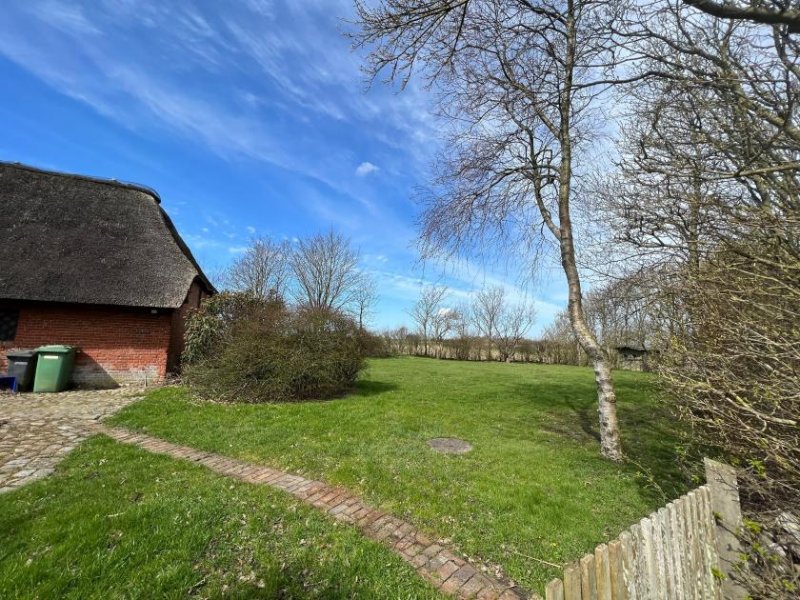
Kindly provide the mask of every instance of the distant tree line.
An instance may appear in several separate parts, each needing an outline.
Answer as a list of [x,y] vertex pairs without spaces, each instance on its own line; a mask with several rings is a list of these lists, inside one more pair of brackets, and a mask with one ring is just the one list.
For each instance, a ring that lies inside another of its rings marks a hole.
[[[526,302],[513,303],[503,287],[487,287],[475,293],[472,302],[451,303],[447,286],[430,285],[423,288],[417,301],[409,313],[415,326],[411,328],[404,326],[382,331],[381,336],[387,353],[399,355],[413,355],[456,360],[522,362],[587,366],[592,361],[575,337],[566,310],[559,313],[537,338],[528,337],[536,316],[534,309]],[[612,365],[617,366],[618,346],[631,345],[658,351],[657,315],[653,314],[649,292],[632,281],[622,281],[613,285],[590,292],[585,299],[587,319],[605,350]]]
[[417,301],[409,313],[415,325],[415,330],[410,330],[406,327],[385,331],[382,336],[389,351],[396,354],[406,354],[463,360],[491,360],[508,361],[521,359],[526,334],[534,322],[535,312],[526,302],[516,303],[510,301],[504,288],[500,287],[485,288],[476,293],[472,303],[463,302],[451,304],[447,286],[429,285],[422,288]]

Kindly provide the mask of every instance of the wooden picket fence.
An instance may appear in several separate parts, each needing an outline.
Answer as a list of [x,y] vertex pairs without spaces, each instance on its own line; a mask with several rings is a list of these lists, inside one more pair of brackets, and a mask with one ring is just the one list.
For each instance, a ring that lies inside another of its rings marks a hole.
[[727,575],[738,558],[738,545],[735,534],[742,521],[735,472],[731,467],[706,459],[707,483],[663,507],[640,521],[611,542],[597,546],[593,554],[587,554],[579,561],[565,567],[562,578],[553,580],[546,586],[546,600],[649,600],[742,598],[744,593]]

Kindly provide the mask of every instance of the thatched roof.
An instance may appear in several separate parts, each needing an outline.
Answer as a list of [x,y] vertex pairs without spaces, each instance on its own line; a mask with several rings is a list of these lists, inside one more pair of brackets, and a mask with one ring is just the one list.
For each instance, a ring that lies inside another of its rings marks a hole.
[[638,342],[630,341],[626,341],[616,346],[616,349],[620,352],[626,352],[647,353],[648,349],[642,344]]
[[23,165],[0,162],[0,300],[21,300],[166,308],[174,308],[182,304],[193,281],[197,278],[210,292],[214,290],[160,205],[160,198],[154,191],[141,186],[74,175],[45,171]]

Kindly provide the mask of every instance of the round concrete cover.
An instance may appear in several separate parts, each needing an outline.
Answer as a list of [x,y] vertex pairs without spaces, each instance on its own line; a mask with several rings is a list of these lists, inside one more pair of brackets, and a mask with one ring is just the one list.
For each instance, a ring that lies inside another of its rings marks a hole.
[[472,450],[473,448],[471,444],[463,440],[455,438],[435,438],[427,441],[430,447],[437,452],[451,454],[464,454]]

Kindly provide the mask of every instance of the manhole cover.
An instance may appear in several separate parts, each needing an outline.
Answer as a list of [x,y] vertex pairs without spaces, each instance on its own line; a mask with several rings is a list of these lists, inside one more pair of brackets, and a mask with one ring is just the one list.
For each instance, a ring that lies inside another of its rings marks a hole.
[[473,448],[471,444],[463,440],[455,438],[435,438],[427,441],[428,445],[434,450],[441,453],[456,454],[464,454],[472,450]]

